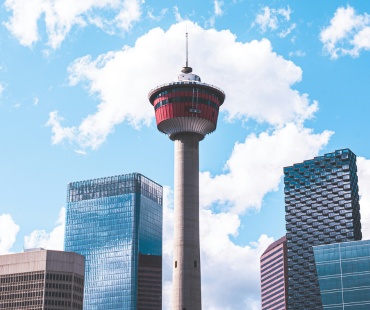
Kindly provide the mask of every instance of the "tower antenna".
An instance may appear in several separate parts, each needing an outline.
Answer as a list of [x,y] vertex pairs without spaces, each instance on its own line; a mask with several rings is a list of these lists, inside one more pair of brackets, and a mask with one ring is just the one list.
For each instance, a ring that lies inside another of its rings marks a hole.
[[186,67],[188,67],[188,32],[186,32]]
[[181,72],[185,73],[187,74],[192,72],[192,68],[188,66],[188,33],[186,28],[186,66],[182,68]]

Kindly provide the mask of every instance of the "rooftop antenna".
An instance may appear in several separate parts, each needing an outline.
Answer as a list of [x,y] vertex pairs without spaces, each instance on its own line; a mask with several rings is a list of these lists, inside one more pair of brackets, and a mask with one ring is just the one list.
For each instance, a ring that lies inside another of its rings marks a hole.
[[188,32],[186,32],[186,67],[188,67]]
[[186,73],[190,73],[192,72],[192,68],[188,66],[188,33],[186,28],[186,65],[181,71],[181,72]]

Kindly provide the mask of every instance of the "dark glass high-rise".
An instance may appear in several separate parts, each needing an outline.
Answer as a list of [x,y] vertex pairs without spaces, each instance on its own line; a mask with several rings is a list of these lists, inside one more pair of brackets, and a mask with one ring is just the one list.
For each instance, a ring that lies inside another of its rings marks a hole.
[[285,199],[288,272],[288,309],[305,309],[322,309],[321,299],[312,247],[317,245],[350,241],[361,240],[362,236],[361,230],[359,196],[356,160],[355,154],[348,149],[342,149],[284,168]]
[[65,245],[66,251],[72,251],[85,256],[85,271],[84,310],[103,309],[125,309],[129,310],[146,309],[161,310],[162,304],[162,187],[139,173],[129,174],[70,183],[68,187],[66,218]]

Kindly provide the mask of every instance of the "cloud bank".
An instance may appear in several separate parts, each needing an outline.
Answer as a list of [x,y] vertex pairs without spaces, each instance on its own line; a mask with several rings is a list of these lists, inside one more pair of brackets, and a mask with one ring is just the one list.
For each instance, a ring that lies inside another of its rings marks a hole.
[[[108,33],[117,32],[124,32],[130,30],[133,24],[139,20],[141,16],[141,12],[142,0],[6,0],[4,4],[5,8],[13,14],[5,24],[5,25],[12,35],[16,37],[23,46],[31,46],[40,40],[39,24],[41,20],[45,23],[47,39],[47,45],[54,49],[58,48],[66,37],[73,27],[85,27],[88,25],[94,25],[99,28]],[[101,11],[108,13],[112,17],[108,19],[102,17]]]
[[[153,109],[147,99],[147,92],[159,84],[169,82],[169,77],[174,77],[180,72],[180,65],[184,63],[183,49],[185,42],[182,34],[186,24],[182,22],[172,26],[167,32],[157,27],[138,39],[134,47],[124,46],[122,50],[109,52],[94,59],[88,55],[77,59],[69,66],[69,82],[72,87],[82,83],[87,86],[90,95],[99,100],[96,112],[85,117],[79,125],[64,126],[58,110],[51,112],[47,125],[51,127],[53,134],[52,142],[56,144],[65,141],[76,144],[81,148],[97,149],[107,138],[118,124],[125,122],[136,128],[149,125],[154,117]],[[301,94],[291,87],[302,80],[302,70],[292,62],[287,60],[273,52],[270,42],[265,39],[248,43],[238,42],[233,34],[227,31],[206,30],[191,22],[186,22],[190,37],[190,63],[196,72],[208,83],[221,86],[227,95],[227,103],[222,108],[229,120],[238,119],[246,120],[251,119],[274,126],[278,126],[290,122],[301,123],[305,120],[313,117],[318,108],[317,101],[310,101],[308,94]],[[197,46],[197,54],[209,56],[206,58],[192,57]]]
[[330,25],[322,30],[320,34],[320,39],[323,44],[323,49],[332,59],[336,59],[342,56],[348,55],[355,58],[359,56],[362,50],[369,51],[370,49],[370,17],[367,13],[361,14],[357,14],[354,9],[354,8],[348,5],[347,7],[339,7],[334,14],[334,16],[330,21]]

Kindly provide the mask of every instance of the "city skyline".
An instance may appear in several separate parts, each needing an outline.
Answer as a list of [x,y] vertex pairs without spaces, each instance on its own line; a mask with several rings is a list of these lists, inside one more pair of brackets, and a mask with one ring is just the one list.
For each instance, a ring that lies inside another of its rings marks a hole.
[[176,3],[166,1],[108,0],[97,5],[94,1],[86,1],[80,7],[57,1],[36,1],[29,7],[16,0],[2,3],[0,14],[0,118],[2,151],[0,158],[2,201],[0,208],[0,253],[21,252],[24,247],[42,246],[57,249],[63,245],[65,188],[69,182],[122,174],[136,171],[164,186],[164,283],[163,307],[169,309],[171,290],[173,195],[173,143],[156,130],[153,109],[147,101],[148,90],[176,78],[179,68],[185,64],[185,31],[189,32],[189,64],[205,82],[221,87],[226,92],[226,99],[219,117],[217,133],[208,136],[200,145],[200,213],[203,308],[208,309],[260,309],[259,258],[268,245],[285,234],[283,167],[339,149],[350,148],[357,156],[363,240],[370,239],[370,193],[364,190],[370,186],[370,152],[367,143],[370,133],[368,122],[370,95],[367,91],[370,41],[370,6],[360,1],[324,3],[317,0],[307,3],[284,1],[253,3],[249,1],[215,1]]

